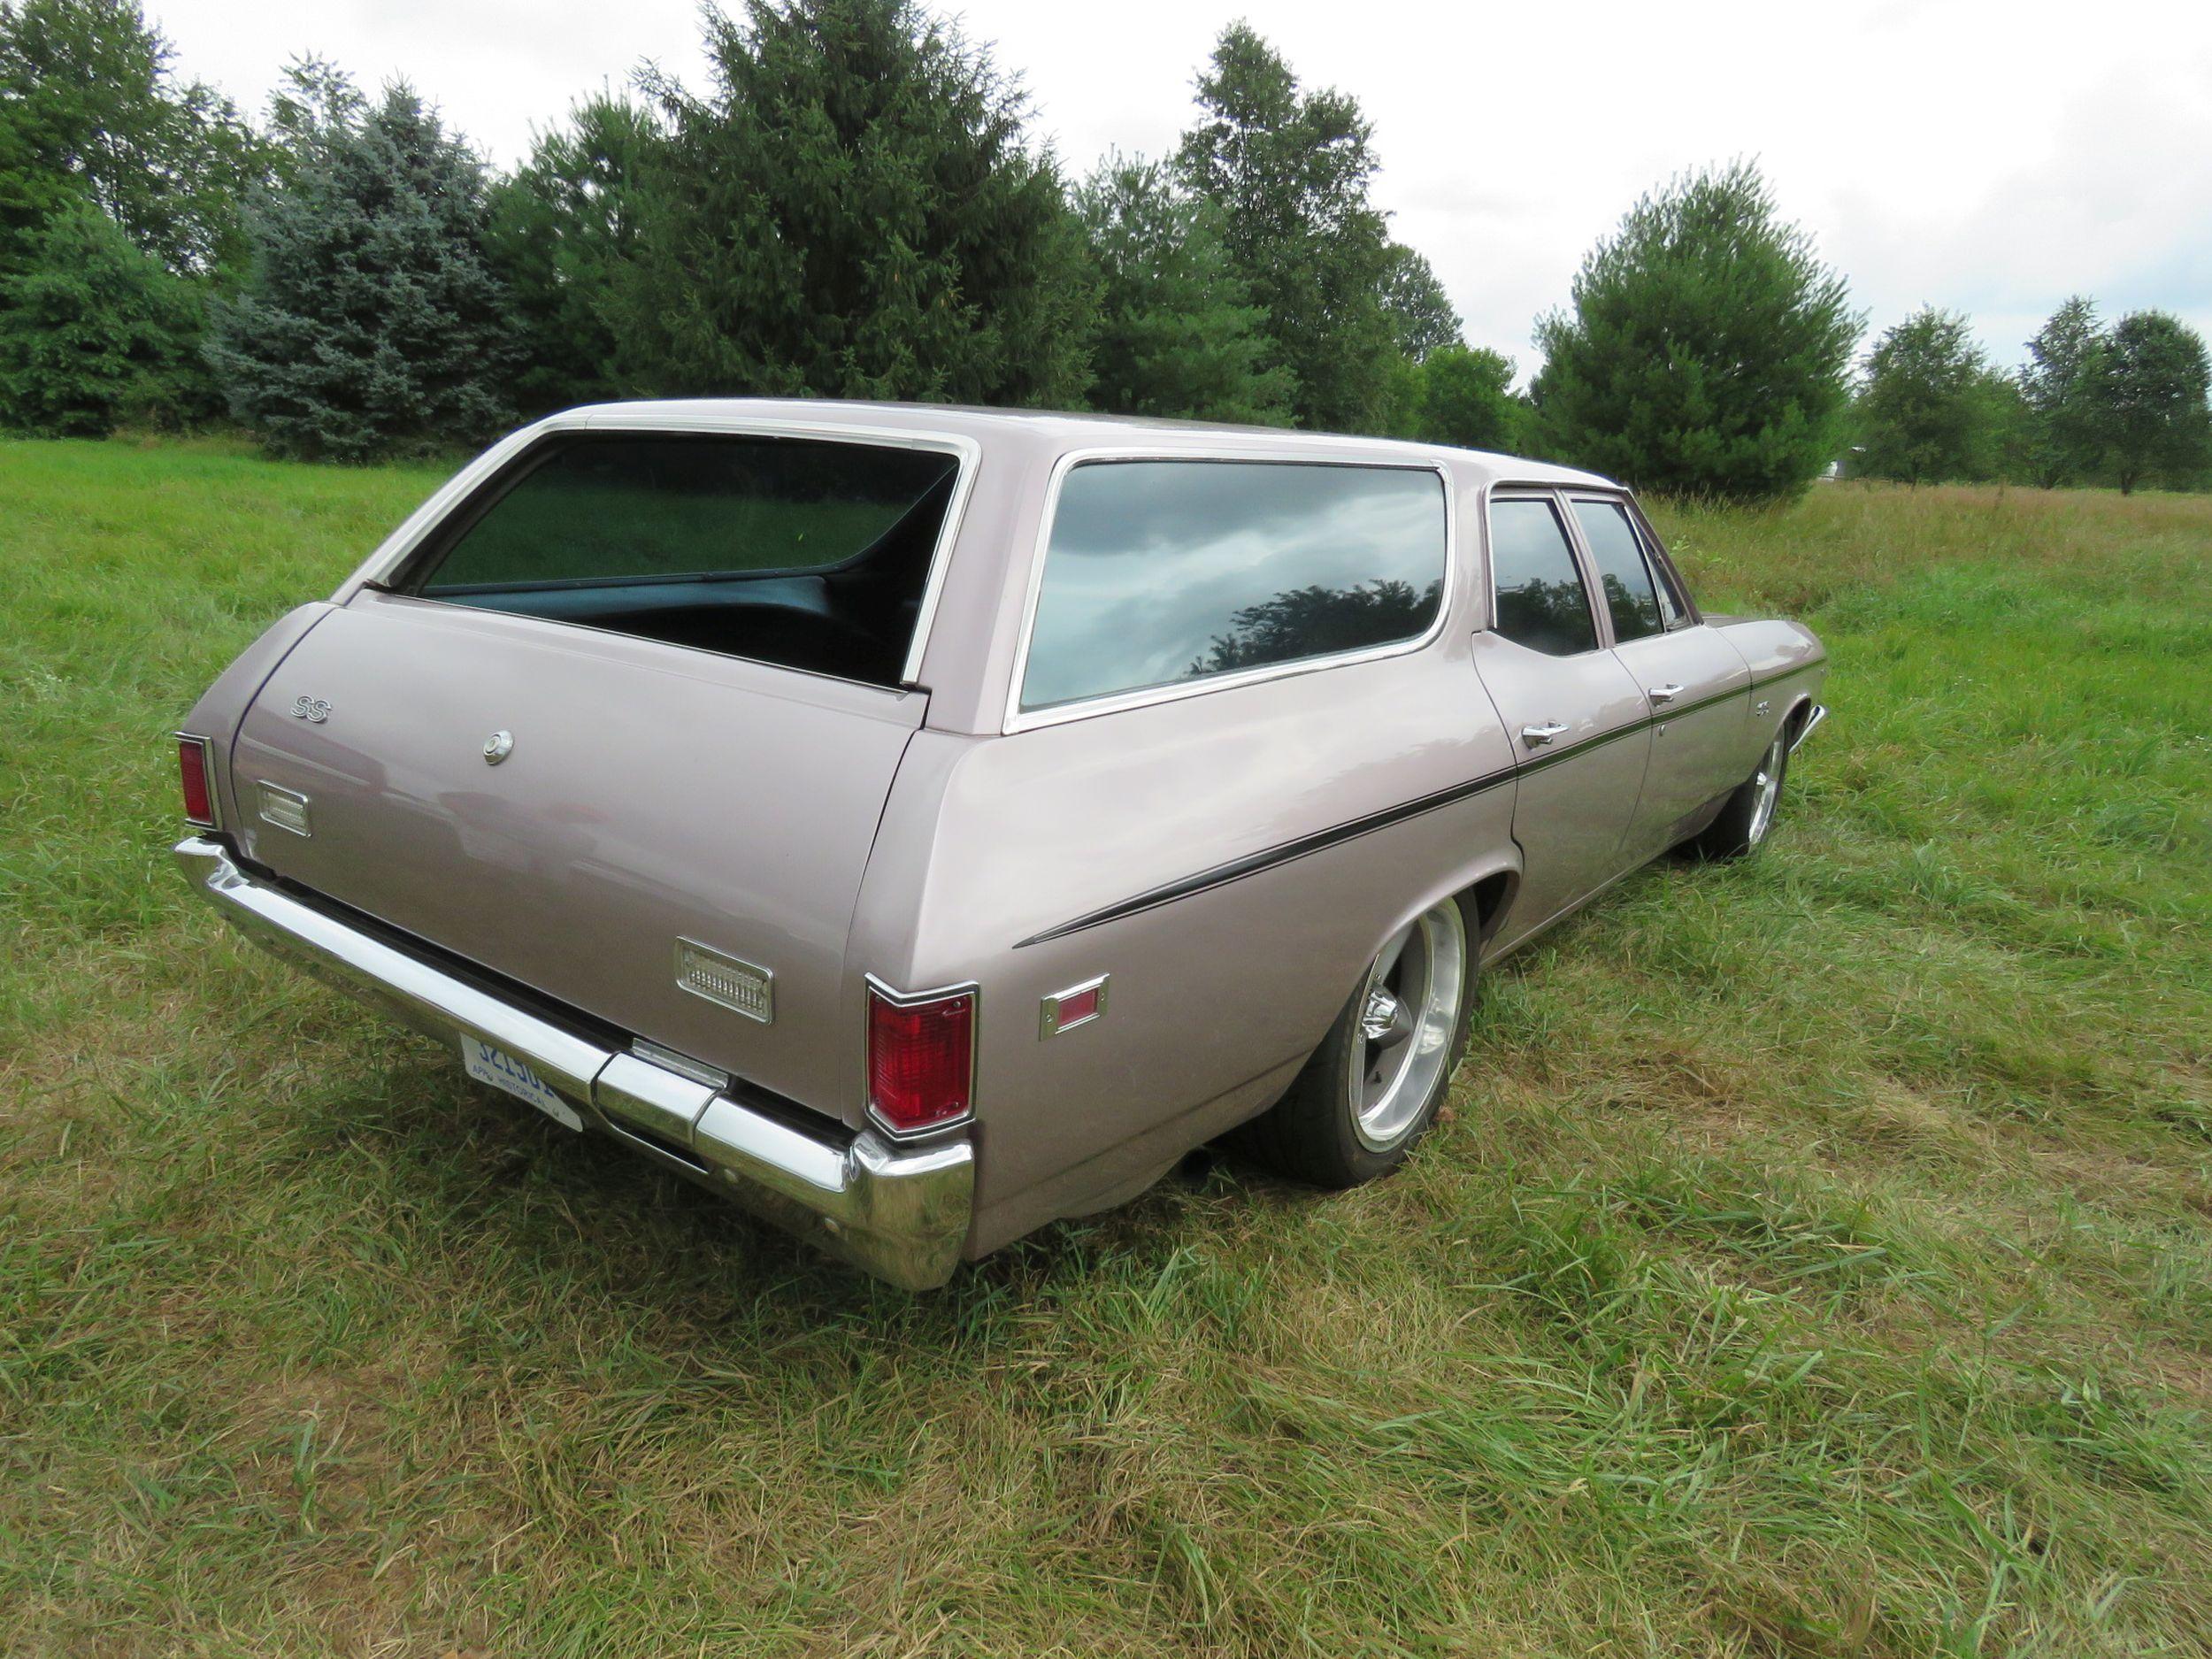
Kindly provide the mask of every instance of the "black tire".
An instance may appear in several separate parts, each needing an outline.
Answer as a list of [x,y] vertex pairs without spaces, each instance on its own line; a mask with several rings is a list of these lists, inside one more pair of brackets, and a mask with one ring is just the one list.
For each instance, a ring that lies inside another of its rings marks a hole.
[[[1409,1097],[1398,1107],[1404,1121],[1393,1123],[1385,1136],[1363,1130],[1352,1094],[1354,1043],[1365,1054],[1372,1046],[1363,1019],[1375,964],[1356,988],[1319,1046],[1280,1101],[1239,1132],[1235,1143],[1275,1172],[1318,1187],[1335,1189],[1356,1186],[1384,1175],[1402,1164],[1435,1119],[1466,1047],[1478,979],[1479,920],[1471,905],[1449,898],[1410,926],[1426,941],[1425,926],[1448,908],[1456,920],[1461,955],[1455,1004],[1448,1016],[1438,1007],[1435,1023],[1448,1033],[1432,1080],[1421,1080],[1417,1101]],[[1416,1046],[1425,1073],[1435,1048]],[[1422,1046],[1421,1021],[1415,1020],[1413,1035],[1401,1041]]]
[[1790,726],[1784,726],[1748,778],[1731,794],[1725,805],[1711,825],[1688,843],[1698,858],[1726,861],[1752,854],[1767,839],[1778,811],[1790,755]]

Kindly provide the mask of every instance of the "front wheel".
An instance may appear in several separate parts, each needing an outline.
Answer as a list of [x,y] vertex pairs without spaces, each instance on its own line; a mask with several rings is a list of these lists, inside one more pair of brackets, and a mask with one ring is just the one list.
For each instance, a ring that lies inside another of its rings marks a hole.
[[1466,1043],[1476,977],[1475,931],[1457,899],[1445,899],[1399,932],[1379,952],[1325,1039],[1281,1101],[1248,1127],[1242,1139],[1257,1157],[1286,1175],[1329,1188],[1356,1186],[1396,1167],[1434,1119]]
[[1774,740],[1750,776],[1732,792],[1715,822],[1692,841],[1697,855],[1711,860],[1746,856],[1763,842],[1771,829],[1782,791],[1790,749],[1786,726]]

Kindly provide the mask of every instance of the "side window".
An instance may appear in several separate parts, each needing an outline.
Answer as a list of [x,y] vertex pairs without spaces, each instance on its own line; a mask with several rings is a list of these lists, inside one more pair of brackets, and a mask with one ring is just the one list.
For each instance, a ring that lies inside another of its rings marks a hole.
[[1496,632],[1518,644],[1554,656],[1567,656],[1596,649],[1597,639],[1586,588],[1556,511],[1548,499],[1495,499],[1488,509]]
[[1656,586],[1639,539],[1623,504],[1614,501],[1578,500],[1573,504],[1610,616],[1617,644],[1661,633],[1664,627]]
[[1427,468],[1197,460],[1085,462],[1064,477],[1048,540],[1019,702],[1028,710],[1411,641],[1430,630],[1442,606],[1448,536],[1443,480]]

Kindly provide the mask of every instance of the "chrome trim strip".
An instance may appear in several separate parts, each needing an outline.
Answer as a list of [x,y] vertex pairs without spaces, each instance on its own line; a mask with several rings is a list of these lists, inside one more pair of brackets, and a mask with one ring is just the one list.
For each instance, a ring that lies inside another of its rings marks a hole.
[[[914,1291],[935,1287],[949,1279],[965,1243],[973,1202],[973,1147],[967,1139],[943,1137],[910,1151],[865,1130],[844,1146],[819,1140],[723,1092],[633,1054],[613,1053],[246,873],[219,841],[195,836],[178,843],[173,854],[189,882],[250,940],[342,989],[380,1005],[430,1036],[451,1043],[469,1034],[513,1055],[562,1094],[588,1106],[588,1120],[662,1164],[709,1185],[749,1210],[889,1283]],[[695,1154],[696,1164],[622,1131],[626,1122]]]
[[[1444,462],[1384,452],[1372,457],[1315,454],[1272,447],[1242,450],[1225,447],[1165,449],[1144,445],[1093,447],[1064,452],[1055,463],[1026,572],[1021,623],[1006,694],[1002,735],[1328,669],[1411,654],[1434,642],[1447,626],[1455,599],[1460,565],[1456,495],[1451,470]],[[1102,462],[1163,462],[1329,466],[1432,472],[1439,479],[1444,499],[1445,562],[1438,614],[1427,631],[1409,641],[1094,697],[1025,712],[1019,703],[1040,600],[1047,553],[1063,485],[1068,474],[1079,465]]]
[[1793,753],[1811,736],[1813,733],[1827,718],[1828,712],[1824,705],[1815,703],[1809,717],[1802,728],[1793,740],[1790,746],[1790,752]]

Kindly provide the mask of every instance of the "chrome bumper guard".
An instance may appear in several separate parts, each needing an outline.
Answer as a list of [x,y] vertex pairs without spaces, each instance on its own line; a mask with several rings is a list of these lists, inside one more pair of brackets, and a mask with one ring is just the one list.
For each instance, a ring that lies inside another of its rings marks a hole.
[[1807,741],[1827,717],[1828,711],[1824,706],[1816,703],[1803,726],[1796,734],[1790,744],[1790,752],[1793,753]]
[[966,1140],[906,1148],[866,1130],[844,1147],[818,1139],[712,1087],[636,1055],[609,1050],[242,872],[221,843],[196,835],[178,844],[174,855],[191,884],[250,939],[338,987],[391,1011],[411,1027],[445,1041],[472,1035],[520,1060],[604,1131],[851,1263],[904,1289],[933,1289],[951,1277],[967,1233],[972,1205],[973,1152]]

